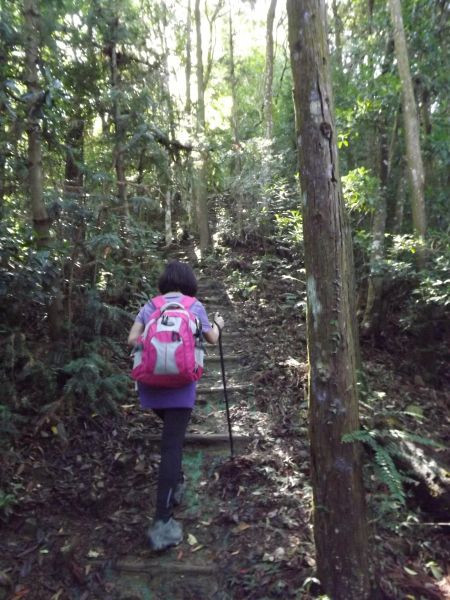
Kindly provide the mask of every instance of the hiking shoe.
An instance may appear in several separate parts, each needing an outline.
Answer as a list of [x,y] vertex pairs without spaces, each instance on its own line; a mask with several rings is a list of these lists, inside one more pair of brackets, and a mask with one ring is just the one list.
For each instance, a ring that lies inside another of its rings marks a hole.
[[153,550],[163,550],[174,545],[178,545],[183,539],[182,525],[172,517],[166,522],[159,520],[155,521],[153,525],[149,529],[147,533],[150,545]]
[[175,490],[173,494],[173,506],[178,507],[181,503],[183,499],[186,489],[186,481],[184,480],[179,482],[178,482],[175,488]]

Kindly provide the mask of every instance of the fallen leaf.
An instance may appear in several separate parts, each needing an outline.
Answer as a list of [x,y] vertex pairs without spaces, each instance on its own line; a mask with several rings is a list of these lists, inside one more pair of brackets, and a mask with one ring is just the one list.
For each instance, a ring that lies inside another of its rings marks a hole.
[[202,549],[203,547],[204,549],[204,545],[198,545],[197,547],[193,548],[192,547],[191,553],[196,552]]
[[191,546],[195,546],[198,545],[198,541],[194,535],[192,534],[188,534],[187,540],[189,545]]
[[233,533],[237,534],[242,532],[250,528],[252,526],[249,524],[244,522],[242,523],[241,523],[232,529]]

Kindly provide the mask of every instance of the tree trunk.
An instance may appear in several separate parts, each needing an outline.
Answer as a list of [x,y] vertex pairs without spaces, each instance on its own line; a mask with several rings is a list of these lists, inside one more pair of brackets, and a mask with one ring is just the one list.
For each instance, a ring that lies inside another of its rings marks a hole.
[[72,121],[66,139],[66,152],[65,175],[64,190],[67,195],[73,195],[78,197],[82,194],[83,182],[83,173],[80,166],[84,158],[84,119],[80,116]]
[[42,170],[41,128],[39,120],[39,108],[43,101],[43,93],[39,85],[37,66],[39,57],[40,20],[39,5],[38,0],[24,0],[23,8],[24,16],[25,50],[25,80],[30,100],[28,106],[27,128],[28,144],[28,180],[34,231],[38,248],[47,248],[50,241],[50,223],[43,197]]
[[332,7],[334,26],[334,31],[335,51],[336,59],[339,70],[342,72],[343,66],[342,43],[342,39],[341,37],[342,31],[342,21],[339,12],[336,0],[332,0]]
[[[23,6],[25,43],[25,80],[30,101],[28,107],[27,125],[28,145],[28,180],[34,231],[38,249],[47,249],[50,245],[50,223],[43,196],[43,187],[41,129],[39,120],[40,107],[44,100],[43,92],[40,90],[37,66],[39,58],[40,21],[39,4],[37,0],[24,0]],[[57,275],[52,282],[52,290],[48,291],[49,297],[47,308],[47,315],[51,340],[61,339],[64,317],[61,289],[61,283]]]
[[420,145],[419,123],[411,76],[404,28],[400,0],[389,0],[395,45],[395,50],[402,89],[403,111],[406,147],[408,173],[411,191],[411,197],[413,224],[414,231],[419,240],[420,244],[417,254],[419,261],[419,266],[423,266],[425,256],[423,246],[426,235],[426,220],[424,190],[424,170]]
[[206,166],[207,156],[204,137],[205,133],[205,91],[202,48],[201,18],[200,9],[200,0],[195,0],[195,10],[197,66],[196,65],[197,83],[197,139],[200,149],[194,176],[195,178],[194,193],[200,241],[200,249],[202,254],[207,251],[210,245],[209,219],[207,197],[207,170]]
[[235,72],[234,51],[234,38],[232,16],[232,7],[230,1],[229,12],[229,54],[230,58],[229,62],[232,103],[231,118],[231,126],[233,134],[234,156],[234,174],[237,185],[234,186],[235,204],[235,218],[237,239],[241,241],[243,234],[243,199],[239,182],[242,168],[241,161],[241,150],[238,121],[238,111],[237,84]]
[[358,342],[355,338],[353,307],[353,264],[351,258],[348,222],[345,215],[339,173],[326,35],[325,0],[288,0],[289,39],[293,74],[301,186],[304,206],[304,234],[308,305],[309,413],[314,505],[314,531],[316,546],[318,574],[325,591],[334,600],[364,600],[369,597],[368,540],[360,450],[356,445],[342,443],[342,435],[359,429],[358,402],[356,372]]
[[186,61],[185,70],[186,92],[186,96],[185,111],[189,118],[190,117],[192,108],[191,93],[191,83],[192,61],[192,52],[191,29],[191,0],[188,0],[186,23]]
[[172,227],[172,198],[170,190],[167,190],[165,197],[165,242],[166,246],[170,246],[173,240]]
[[[362,329],[365,334],[377,334],[381,323],[381,307],[383,288],[383,278],[382,265],[385,254],[385,235],[387,216],[387,194],[392,162],[392,154],[395,144],[397,129],[397,111],[394,120],[391,138],[388,142],[388,130],[387,115],[383,112],[378,123],[379,157],[378,173],[379,181],[379,191],[372,224],[372,241],[370,257],[370,270],[368,282],[368,289],[364,316],[362,322]],[[392,40],[388,39],[386,46],[386,51],[382,74],[386,74],[390,67],[393,48]]]
[[273,76],[274,50],[273,29],[277,0],[271,0],[267,15],[266,26],[266,58],[265,65],[264,88],[264,104],[263,108],[265,127],[265,137],[270,141],[273,137]]
[[129,210],[127,192],[124,151],[124,134],[123,117],[121,114],[119,94],[120,94],[120,79],[119,68],[117,58],[117,34],[119,26],[119,18],[115,16],[110,24],[111,32],[111,37],[109,45],[110,65],[110,81],[113,99],[112,100],[112,115],[114,126],[115,141],[114,144],[114,165],[116,173],[117,189],[117,193],[119,202],[126,222],[129,218]]

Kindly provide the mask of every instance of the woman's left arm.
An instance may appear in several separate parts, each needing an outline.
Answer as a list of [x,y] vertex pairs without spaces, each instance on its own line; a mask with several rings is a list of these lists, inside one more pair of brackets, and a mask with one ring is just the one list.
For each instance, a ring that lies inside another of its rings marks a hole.
[[133,325],[130,330],[128,337],[128,344],[133,347],[136,343],[139,337],[143,332],[145,328],[143,323],[139,321],[135,321]]

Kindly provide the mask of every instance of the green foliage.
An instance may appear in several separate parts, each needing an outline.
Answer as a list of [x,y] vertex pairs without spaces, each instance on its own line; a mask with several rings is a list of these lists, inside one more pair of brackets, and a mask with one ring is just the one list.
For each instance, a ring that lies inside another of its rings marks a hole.
[[342,177],[342,182],[344,197],[348,208],[351,213],[355,212],[364,215],[372,212],[376,206],[378,195],[378,179],[372,175],[368,169],[364,167],[360,167],[349,171],[346,175]]
[[374,458],[374,462],[373,466],[376,474],[379,478],[380,482],[388,487],[392,501],[404,506],[406,498],[403,483],[406,477],[400,473],[396,467],[389,450],[379,443],[378,439],[380,432],[376,430],[369,431],[365,430],[359,430],[342,436],[342,441],[348,443],[361,442],[369,447],[373,452]]
[[116,372],[109,361],[98,353],[98,343],[87,345],[84,349],[82,357],[71,361],[64,367],[63,372],[70,377],[64,387],[64,394],[66,398],[72,401],[74,405],[80,403],[101,414],[112,412],[117,413],[117,403],[123,400],[127,392],[129,380],[126,375]]
[[275,214],[275,219],[279,237],[286,243],[292,247],[298,246],[303,240],[303,234],[302,213],[298,210],[288,210],[281,214]]
[[[387,528],[395,528],[406,506],[407,492],[404,485],[410,483],[415,485],[416,481],[411,479],[407,474],[397,467],[394,460],[396,456],[402,458],[403,454],[401,442],[408,441],[437,448],[443,447],[438,442],[410,432],[396,429],[361,429],[343,436],[342,441],[346,443],[362,442],[370,451],[372,457],[366,466],[369,472],[378,484],[375,489],[371,489],[371,496],[373,503],[373,508],[379,522]],[[388,494],[379,489],[379,485],[387,487]]]

